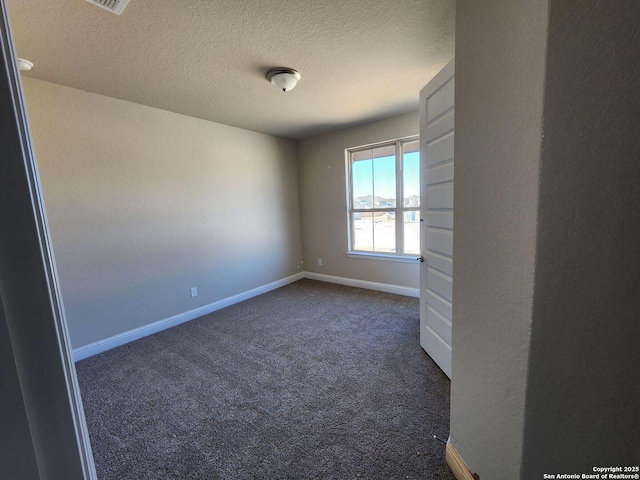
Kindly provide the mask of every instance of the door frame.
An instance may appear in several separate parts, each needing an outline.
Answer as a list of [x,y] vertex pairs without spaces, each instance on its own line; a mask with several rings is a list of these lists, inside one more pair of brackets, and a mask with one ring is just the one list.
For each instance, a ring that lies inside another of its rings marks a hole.
[[2,70],[0,74],[0,101],[3,130],[0,134],[0,148],[3,152],[2,171],[0,179],[0,293],[14,360],[40,478],[97,479],[68,333],[35,157],[27,118],[23,92],[5,0],[0,0],[0,52],[2,59]]

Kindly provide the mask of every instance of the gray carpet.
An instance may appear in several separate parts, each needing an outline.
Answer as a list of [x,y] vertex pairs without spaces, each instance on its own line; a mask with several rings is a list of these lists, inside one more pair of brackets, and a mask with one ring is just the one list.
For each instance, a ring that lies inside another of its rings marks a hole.
[[454,479],[446,465],[443,444],[432,439],[433,434],[447,439],[449,426],[449,381],[419,346],[419,312],[418,299],[307,280],[301,281],[77,363],[77,370],[99,479],[401,479]]

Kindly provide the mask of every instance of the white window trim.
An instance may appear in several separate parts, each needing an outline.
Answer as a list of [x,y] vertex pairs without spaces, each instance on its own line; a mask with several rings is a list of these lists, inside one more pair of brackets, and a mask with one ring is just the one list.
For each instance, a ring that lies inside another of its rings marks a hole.
[[[366,250],[356,250],[351,247],[355,234],[352,219],[352,213],[378,211],[388,211],[396,213],[396,249],[400,246],[404,246],[404,233],[401,220],[405,211],[415,211],[420,209],[412,208],[404,208],[403,203],[404,193],[403,189],[404,185],[402,172],[401,147],[403,143],[419,140],[419,135],[412,135],[396,139],[373,143],[345,149],[346,196],[348,236],[346,256],[354,258],[400,262],[415,262],[420,254],[412,254],[388,252],[378,252]],[[353,186],[352,177],[352,168],[351,154],[358,151],[385,146],[395,144],[396,170],[396,207],[390,208],[364,209],[354,209],[352,203],[353,198],[352,191]]]

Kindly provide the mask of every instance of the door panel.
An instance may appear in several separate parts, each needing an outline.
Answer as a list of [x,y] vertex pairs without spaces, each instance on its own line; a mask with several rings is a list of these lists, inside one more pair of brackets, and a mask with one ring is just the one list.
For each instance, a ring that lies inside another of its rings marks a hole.
[[430,306],[427,306],[428,325],[448,344],[451,345],[451,322],[443,315]]
[[437,211],[433,212],[427,212],[425,222],[432,227],[451,229],[453,228],[453,212],[449,211]]
[[[434,88],[432,94],[428,95],[427,100],[427,119],[430,124],[433,120],[451,108],[454,95],[454,83],[445,81],[437,85],[437,88]],[[443,71],[450,66],[451,62],[441,70]],[[453,77],[453,75],[446,79],[447,80]],[[439,76],[437,74],[434,80]],[[452,74],[453,72],[453,68],[451,68]]]
[[447,301],[443,298],[429,291],[426,295],[427,305],[432,307],[439,312],[446,318],[451,318],[452,307],[450,302]]
[[451,303],[452,299],[452,278],[448,275],[442,273],[430,267],[427,267],[427,273],[428,291],[432,292],[448,302]]
[[429,185],[432,185],[445,182],[450,182],[453,178],[453,161],[450,161],[438,166],[433,167],[429,169]]
[[427,185],[427,201],[429,204],[428,210],[445,209],[449,210],[453,202],[453,181],[451,181],[444,183],[433,185]]
[[448,160],[452,160],[454,152],[453,151],[454,144],[453,131],[449,134],[438,138],[432,141],[427,140],[429,147],[431,151],[427,160],[427,165],[430,167]]
[[439,118],[431,123],[430,122],[427,140],[431,142],[436,139],[443,136],[448,133],[453,131],[454,127],[454,120],[455,114],[453,110],[450,110]]
[[430,267],[441,272],[446,274],[452,277],[452,268],[453,264],[451,258],[440,255],[433,252],[427,252],[425,257],[427,262]]
[[421,195],[421,251],[425,260],[420,267],[420,335],[421,345],[447,375],[451,378],[451,353],[453,269],[453,205],[454,180],[453,176],[454,154],[454,59],[420,91]]
[[431,226],[427,226],[427,240],[429,247],[427,254],[434,253],[448,256],[451,260],[452,252],[452,238],[453,234],[451,230],[438,228],[434,228]]

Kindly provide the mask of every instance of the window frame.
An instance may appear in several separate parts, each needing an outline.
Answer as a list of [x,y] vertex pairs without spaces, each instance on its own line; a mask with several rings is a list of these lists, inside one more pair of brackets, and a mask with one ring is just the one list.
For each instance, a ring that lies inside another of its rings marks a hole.
[[[347,249],[347,256],[355,258],[365,258],[389,261],[404,262],[414,262],[421,253],[404,253],[404,216],[405,212],[417,211],[420,216],[420,207],[404,207],[404,198],[403,155],[403,145],[408,143],[419,142],[419,135],[412,135],[401,138],[352,147],[345,149],[347,208],[347,224],[348,228]],[[352,159],[354,153],[376,148],[394,146],[395,157],[396,201],[395,207],[360,208],[355,208],[353,204],[353,161],[361,161]],[[355,237],[355,224],[353,217],[355,213],[366,213],[369,212],[387,212],[395,214],[395,252],[387,252],[368,250],[356,250],[353,245]]]

